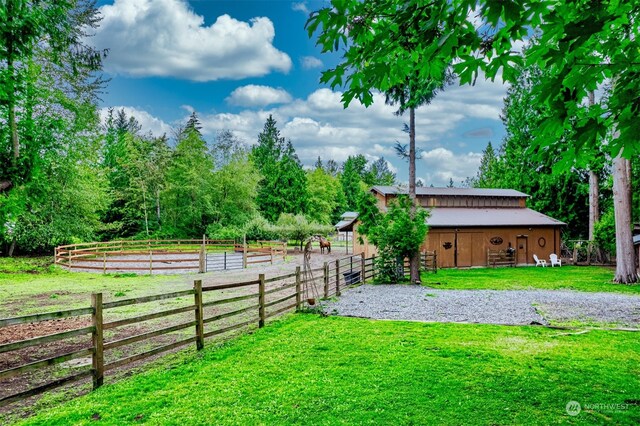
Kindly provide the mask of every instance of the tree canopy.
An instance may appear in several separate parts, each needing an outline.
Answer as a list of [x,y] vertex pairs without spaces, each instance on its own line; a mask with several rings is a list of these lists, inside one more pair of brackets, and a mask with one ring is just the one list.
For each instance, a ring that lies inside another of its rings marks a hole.
[[[333,0],[329,6],[312,13],[307,23],[309,35],[317,34],[317,42],[325,52],[344,51],[343,60],[335,67],[324,72],[320,81],[336,86],[346,86],[342,100],[346,107],[355,97],[367,106],[373,102],[372,88],[385,92],[403,84],[408,74],[423,82],[437,80],[451,63],[462,84],[474,83],[479,78],[517,80],[517,66],[535,64],[549,71],[549,76],[534,92],[536,103],[547,106],[551,112],[536,130],[540,135],[532,149],[556,147],[562,156],[559,166],[568,167],[576,163],[587,163],[599,146],[599,138],[615,130],[619,134],[605,147],[613,158],[624,148],[625,157],[640,153],[637,136],[640,132],[638,116],[640,109],[640,39],[640,5],[636,2],[578,0],[574,2],[551,0],[525,0],[517,2],[458,0],[427,2],[420,0]],[[587,108],[584,101],[589,93],[607,83],[613,85],[608,99],[594,108]],[[516,45],[533,35],[537,36],[523,58]],[[567,129],[576,131],[572,144],[558,144]]]

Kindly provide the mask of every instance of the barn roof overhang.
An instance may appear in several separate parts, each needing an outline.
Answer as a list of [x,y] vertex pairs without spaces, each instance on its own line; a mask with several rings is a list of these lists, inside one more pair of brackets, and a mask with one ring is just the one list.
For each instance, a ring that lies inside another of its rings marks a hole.
[[337,223],[334,226],[338,232],[352,232],[355,223],[357,222],[358,214],[357,212],[346,212],[341,216],[342,220]]
[[566,225],[565,223],[528,208],[449,208],[439,207],[430,209],[430,215],[427,219],[427,224],[431,227],[473,227],[496,226],[562,226]]
[[[425,187],[416,187],[416,196],[443,196],[488,197],[529,198],[529,195],[512,189],[475,188],[459,188]],[[372,187],[371,190],[385,196],[389,195],[408,194],[408,189],[396,186],[382,186],[378,185]]]

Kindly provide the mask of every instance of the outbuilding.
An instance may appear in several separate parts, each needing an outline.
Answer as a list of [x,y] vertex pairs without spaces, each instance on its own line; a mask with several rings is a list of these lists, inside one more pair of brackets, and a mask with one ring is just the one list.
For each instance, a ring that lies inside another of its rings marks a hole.
[[[535,264],[534,255],[541,259],[549,259],[549,255],[553,253],[560,254],[561,229],[565,223],[528,208],[526,202],[529,196],[521,192],[508,189],[448,188],[420,187],[415,190],[418,202],[430,211],[427,221],[429,233],[421,249],[436,252],[438,268],[488,266],[493,255],[512,252],[514,263],[518,265]],[[379,208],[385,211],[394,198],[401,194],[407,194],[407,189],[394,186],[374,186],[371,190],[378,201]],[[366,242],[360,244],[356,224],[354,228],[354,253],[364,252],[367,257],[375,254],[376,248]]]

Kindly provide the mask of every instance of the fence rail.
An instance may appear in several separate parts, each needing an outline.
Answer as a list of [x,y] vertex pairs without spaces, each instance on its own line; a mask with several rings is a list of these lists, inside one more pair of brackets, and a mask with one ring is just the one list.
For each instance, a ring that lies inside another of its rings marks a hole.
[[[292,273],[270,277],[260,274],[257,279],[240,282],[231,282],[203,287],[201,279],[194,281],[193,289],[113,301],[103,302],[103,293],[92,293],[90,307],[0,319],[0,328],[17,327],[23,324],[67,318],[86,318],[89,325],[33,338],[0,344],[0,354],[9,354],[30,348],[37,348],[32,352],[41,358],[8,366],[0,372],[0,380],[12,379],[19,375],[76,359],[91,357],[90,365],[80,365],[65,376],[9,395],[0,395],[0,407],[91,376],[94,389],[102,386],[106,372],[194,343],[199,351],[204,347],[205,339],[251,326],[263,327],[268,319],[293,309],[300,310],[311,285],[320,297],[328,298],[339,294],[348,287],[358,285],[376,276],[376,257],[366,258],[362,253],[325,263],[323,267],[309,270],[303,276],[299,267]],[[152,302],[164,301],[172,306],[153,312],[119,318],[113,309],[145,304],[153,308]],[[149,343],[144,343],[143,352],[126,356],[118,349],[180,331],[173,341],[164,341],[157,347],[148,350]],[[67,346],[54,353],[44,354],[46,349],[42,344],[67,342]],[[117,335],[126,326],[135,326],[133,335]],[[76,343],[69,339],[90,335],[90,343]],[[151,321],[160,319],[160,328],[149,329]],[[105,361],[105,353],[117,358]],[[193,335],[186,337],[183,333],[189,329]],[[167,317],[172,317],[177,323],[168,323]],[[184,296],[194,296],[186,302]]]
[[56,247],[54,251],[54,264],[70,269],[102,271],[104,273],[122,271],[149,272],[180,270],[203,272],[217,270],[224,270],[245,268],[249,265],[270,262],[272,265],[275,259],[286,259],[287,243],[278,241],[259,241],[249,244],[245,243],[239,244],[232,240],[212,240],[203,235],[202,239],[151,240],[128,240],[74,244]]

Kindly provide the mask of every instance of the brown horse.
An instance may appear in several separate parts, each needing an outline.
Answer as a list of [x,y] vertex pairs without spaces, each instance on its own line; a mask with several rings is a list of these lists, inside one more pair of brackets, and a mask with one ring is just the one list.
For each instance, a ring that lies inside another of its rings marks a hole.
[[325,247],[327,250],[327,254],[331,254],[331,242],[322,236],[317,236],[322,254],[324,254]]

